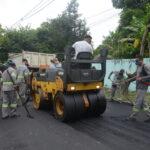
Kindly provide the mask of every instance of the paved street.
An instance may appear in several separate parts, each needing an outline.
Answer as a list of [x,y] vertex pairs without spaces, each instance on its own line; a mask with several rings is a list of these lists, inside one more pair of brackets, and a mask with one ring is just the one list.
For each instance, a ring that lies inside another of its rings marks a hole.
[[150,146],[150,123],[144,123],[143,120],[145,120],[144,114],[140,115],[137,122],[125,121],[126,116],[128,115],[132,107],[126,104],[121,104],[114,102],[109,102],[107,106],[107,110],[103,116],[104,117],[92,118],[85,118],[78,121],[66,124],[58,121],[53,118],[48,111],[35,111],[30,103],[30,110],[35,119],[28,119],[25,112],[23,108],[19,108],[20,117],[16,119],[11,118],[7,120],[0,120],[0,150],[60,150],[58,149],[65,150],[112,150],[149,150]]

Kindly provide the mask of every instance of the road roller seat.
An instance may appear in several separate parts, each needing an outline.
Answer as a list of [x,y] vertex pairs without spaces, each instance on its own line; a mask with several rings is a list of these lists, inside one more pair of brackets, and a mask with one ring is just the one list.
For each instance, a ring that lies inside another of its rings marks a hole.
[[[88,52],[79,52],[77,56],[77,60],[92,60],[92,53]],[[91,67],[91,63],[76,63],[78,64],[73,64],[73,67],[81,69],[90,69]]]
[[92,58],[92,53],[90,52],[79,52],[77,55],[77,59],[82,59],[91,60]]
[[[63,63],[64,73],[64,80],[65,84],[70,83],[87,83],[92,82],[103,81],[105,73],[105,61],[101,60],[93,60],[92,57],[92,53],[88,52],[79,52],[77,56],[77,59],[72,59],[71,52],[73,50],[72,48],[68,48],[67,50],[66,48],[65,58],[64,65]],[[96,64],[100,67],[95,67],[94,64]]]

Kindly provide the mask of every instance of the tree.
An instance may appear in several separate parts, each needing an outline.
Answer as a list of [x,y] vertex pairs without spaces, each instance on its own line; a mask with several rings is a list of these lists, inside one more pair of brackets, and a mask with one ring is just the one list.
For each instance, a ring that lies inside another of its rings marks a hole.
[[4,63],[8,58],[8,50],[3,47],[0,47],[0,63]]
[[[120,17],[119,25],[115,32],[112,34],[111,32],[109,36],[105,37],[105,38],[102,45],[106,45],[108,46],[110,50],[109,53],[112,57],[119,58],[133,58],[138,54],[140,53],[140,47],[143,35],[148,23],[148,21],[150,18],[150,5],[148,0],[112,0],[113,4],[114,7],[118,8],[122,8],[122,11]],[[145,57],[148,57],[150,53],[150,52],[148,53],[150,42],[150,37],[148,37],[146,41],[144,46],[145,48]]]
[[6,35],[8,39],[8,44],[9,52],[21,52],[23,50],[34,51],[36,44],[37,40],[36,35],[36,31],[27,26],[28,27],[21,27],[17,30],[18,29],[7,29],[6,31]]
[[2,63],[6,61],[8,57],[7,41],[7,39],[5,35],[5,31],[0,24],[0,63]]
[[[142,55],[143,57],[145,45],[147,43],[148,47],[150,53],[150,41],[148,40],[149,32],[150,32],[150,23],[147,26],[144,32],[143,37],[142,37],[142,41],[141,41],[141,49],[140,49],[140,55]],[[148,42],[147,42],[148,41]]]
[[43,45],[43,46],[46,45],[48,49],[46,50],[48,51],[60,53],[64,52],[64,48],[78,40],[82,39],[89,29],[86,27],[86,23],[85,20],[80,19],[80,14],[78,14],[78,6],[77,0],[71,0],[71,1],[68,5],[65,11],[60,15],[57,18],[49,20],[46,22],[42,23],[41,27],[38,29],[37,36],[39,40],[39,43]]
[[148,2],[149,4],[149,0],[112,0],[113,6],[116,8],[135,8],[133,9],[138,8],[142,8],[143,9]]

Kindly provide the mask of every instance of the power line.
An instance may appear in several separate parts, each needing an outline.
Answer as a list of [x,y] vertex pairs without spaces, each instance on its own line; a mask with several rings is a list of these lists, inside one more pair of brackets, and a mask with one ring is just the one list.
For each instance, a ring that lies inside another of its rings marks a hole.
[[22,21],[26,16],[31,15],[29,14],[36,10],[39,5],[40,7],[40,4],[45,0],[41,0],[38,4],[33,7],[29,12],[24,15],[21,19]]
[[[104,23],[108,22],[110,20],[105,20],[104,22],[91,26],[90,29],[92,29],[100,26]],[[105,27],[107,28],[112,27],[112,22],[111,24],[109,24]],[[111,20],[115,19],[115,18],[115,16],[110,19]]]
[[[19,24],[19,22],[21,22],[25,20],[30,18],[38,13],[44,9],[48,6],[53,2],[56,0],[51,0],[49,3],[49,0],[45,1],[42,5],[42,2],[45,0],[41,0],[38,4],[34,6],[31,10],[22,17],[17,22],[12,25],[13,26],[17,24]],[[100,24],[104,22],[108,21],[108,19],[112,19],[110,18],[114,17],[114,15],[112,16],[107,18],[103,20],[97,21],[90,24],[89,26],[92,26],[90,27],[97,25],[95,24],[99,24],[100,21]],[[108,9],[92,16],[86,18],[88,19],[101,15],[112,10],[113,10],[113,8],[109,8],[111,9]]]
[[51,3],[55,1],[56,0],[53,0],[51,1],[44,6],[40,9],[31,15],[24,19],[25,20],[30,18],[38,13],[44,9],[51,4]]
[[[27,13],[12,25],[13,26],[20,23],[21,22],[33,16],[38,13],[51,4],[54,0],[50,1],[50,0],[45,1],[45,3],[44,0],[42,0],[36,5]],[[42,2],[44,2],[43,5]]]
[[98,16],[108,12],[114,9],[112,8],[105,10],[97,14],[87,17],[87,19],[90,19]]
[[98,21],[94,22],[88,25],[91,27],[101,24],[108,21],[113,18],[117,16],[119,14],[117,13],[118,14],[113,14],[113,15],[104,19],[102,19]]
[[17,24],[21,21],[33,11],[35,10],[33,9],[35,9],[45,0],[42,0],[37,4],[28,12],[22,17],[11,26],[13,26]]

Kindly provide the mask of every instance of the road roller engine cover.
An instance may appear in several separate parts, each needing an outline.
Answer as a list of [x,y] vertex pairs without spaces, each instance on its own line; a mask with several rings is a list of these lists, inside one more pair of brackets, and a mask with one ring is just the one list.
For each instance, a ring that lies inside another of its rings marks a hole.
[[104,113],[106,108],[106,100],[102,88],[106,70],[106,62],[107,50],[105,49],[101,50],[101,56],[96,60],[92,59],[91,53],[87,52],[80,52],[77,57],[77,59],[73,59],[74,53],[74,48],[68,48],[65,53],[65,59],[62,64],[62,68],[51,68],[48,66],[40,66],[38,71],[33,73],[32,84],[32,90],[33,104],[35,109],[41,109],[46,107],[54,114],[55,118],[61,121],[68,121],[80,118],[86,116],[98,116]]

